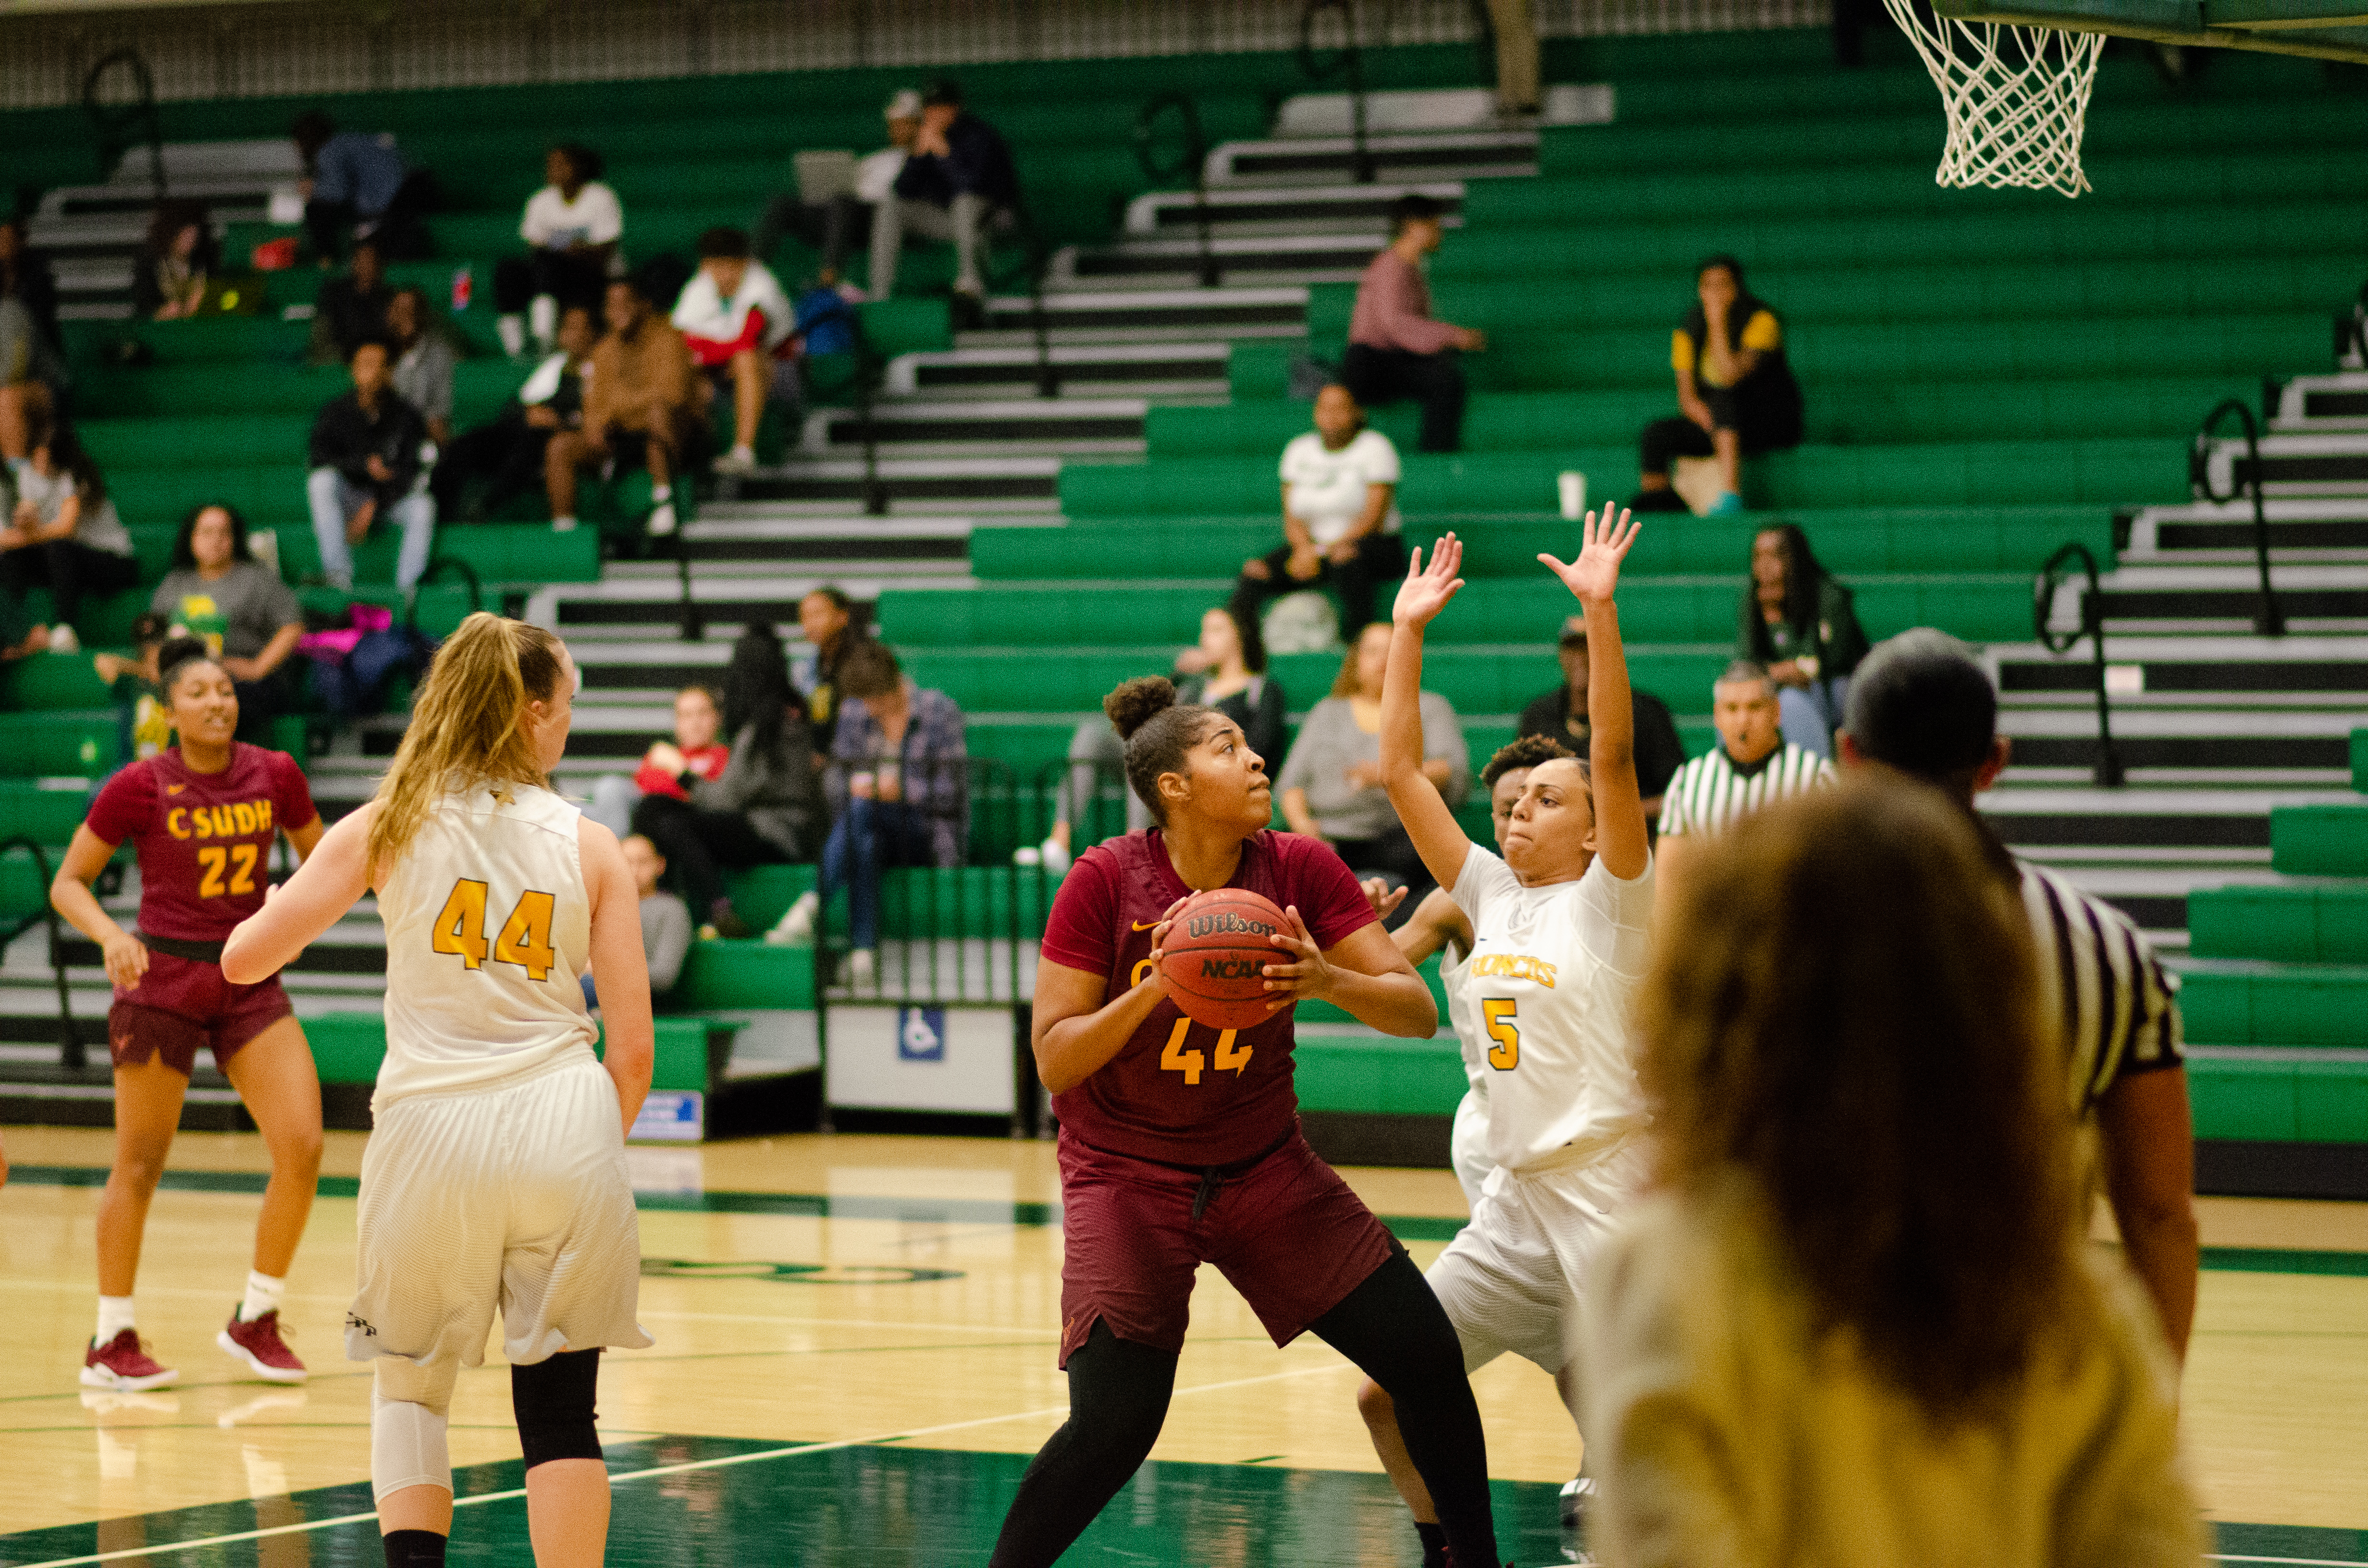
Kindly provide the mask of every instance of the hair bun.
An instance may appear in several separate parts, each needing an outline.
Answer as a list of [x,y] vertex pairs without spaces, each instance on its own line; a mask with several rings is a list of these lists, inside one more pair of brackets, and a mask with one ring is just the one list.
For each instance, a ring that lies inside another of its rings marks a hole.
[[197,661],[213,662],[216,657],[206,639],[187,633],[167,638],[158,648],[156,667],[161,684],[169,686],[172,674],[181,665]]
[[1122,740],[1129,739],[1155,716],[1177,704],[1177,692],[1172,681],[1164,676],[1147,676],[1126,680],[1110,693],[1103,701],[1104,711]]

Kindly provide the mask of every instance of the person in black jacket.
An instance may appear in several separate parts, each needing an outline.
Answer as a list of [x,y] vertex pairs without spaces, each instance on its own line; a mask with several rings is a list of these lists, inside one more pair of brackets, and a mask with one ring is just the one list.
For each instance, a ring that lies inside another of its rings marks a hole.
[[[492,421],[461,433],[444,446],[429,483],[439,521],[482,520],[539,483],[544,476],[546,447],[559,431],[581,428],[584,379],[598,335],[589,308],[572,304],[562,312],[555,351],[539,365]],[[484,481],[482,490],[470,498],[472,481]]]
[[1635,512],[1686,510],[1672,485],[1672,470],[1678,457],[1714,457],[1720,465],[1722,490],[1708,515],[1728,515],[1744,511],[1739,477],[1741,458],[1799,445],[1804,436],[1802,392],[1787,363],[1782,322],[1775,310],[1746,291],[1741,264],[1731,256],[1718,255],[1697,268],[1697,302],[1672,334],[1672,366],[1681,414],[1646,425],[1640,438],[1640,490],[1629,504]]
[[424,416],[391,387],[391,350],[384,338],[367,338],[354,347],[349,361],[353,390],[330,401],[319,412],[309,441],[308,498],[324,574],[336,588],[350,588],[353,579],[352,547],[360,544],[381,518],[390,518],[403,529],[396,584],[407,591],[425,573],[432,542],[436,506],[422,481],[423,449],[428,439]]
[[1831,760],[1834,755],[1831,736],[1846,710],[1851,679],[1869,650],[1869,640],[1855,615],[1852,590],[1821,566],[1800,526],[1787,522],[1762,528],[1753,539],[1749,580],[1744,586],[1738,606],[1737,656],[1765,665],[1779,687],[1780,722],[1785,738]]
[[386,278],[381,256],[376,240],[357,241],[351,249],[349,271],[324,278],[317,290],[308,353],[309,362],[324,365],[348,361],[354,347],[366,337],[384,335],[394,290]]
[[924,97],[921,125],[889,199],[879,203],[871,233],[870,294],[876,301],[892,294],[901,250],[906,235],[954,244],[956,250],[955,310],[957,327],[977,326],[983,319],[984,278],[980,252],[988,228],[1010,223],[1019,203],[1018,181],[1010,152],[1001,134],[964,108],[959,85],[946,80],[932,86]]
[[[1583,755],[1590,735],[1588,694],[1589,661],[1584,616],[1573,615],[1565,620],[1557,649],[1565,677],[1561,686],[1532,699],[1520,710],[1517,736],[1546,735]],[[1648,824],[1656,824],[1667,786],[1688,758],[1670,710],[1663,699],[1632,685],[1632,712],[1635,766],[1639,791]]]

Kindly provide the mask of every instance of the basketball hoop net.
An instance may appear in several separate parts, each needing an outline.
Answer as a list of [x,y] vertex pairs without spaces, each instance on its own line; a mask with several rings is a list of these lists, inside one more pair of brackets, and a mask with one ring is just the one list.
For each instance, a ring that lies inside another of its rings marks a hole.
[[1889,12],[1913,43],[1944,97],[1948,137],[1935,179],[1940,186],[2053,188],[2071,199],[2090,188],[2079,165],[2080,142],[2104,35],[2003,23],[1962,21],[1941,16],[1919,0],[1884,0]]

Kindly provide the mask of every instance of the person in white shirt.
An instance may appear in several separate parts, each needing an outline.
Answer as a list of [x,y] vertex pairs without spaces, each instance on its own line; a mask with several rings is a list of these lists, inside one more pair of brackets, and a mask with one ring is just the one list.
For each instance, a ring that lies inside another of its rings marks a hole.
[[581,305],[597,312],[615,264],[623,229],[622,208],[614,191],[599,179],[603,160],[593,149],[572,142],[552,147],[546,155],[545,184],[528,199],[518,233],[531,250],[525,257],[505,257],[496,267],[494,282],[498,330],[506,352],[514,359],[525,354],[529,331],[542,355],[552,352],[562,306]]
[[698,242],[699,269],[685,286],[671,313],[671,322],[684,335],[695,364],[717,392],[732,398],[734,426],[734,447],[712,465],[717,472],[746,474],[756,468],[754,442],[768,396],[780,396],[794,403],[799,394],[795,361],[796,312],[770,269],[752,256],[749,237],[740,230],[719,227],[703,232]]
[[1786,740],[1781,729],[1778,685],[1763,665],[1736,659],[1713,684],[1713,721],[1721,744],[1679,767],[1665,791],[1659,824],[1657,878],[1664,901],[1675,897],[1671,890],[1702,844],[1740,819],[1777,801],[1835,781],[1835,768],[1821,755]]
[[[1645,970],[1654,888],[1649,838],[1634,767],[1629,685],[1614,597],[1620,566],[1638,529],[1608,507],[1585,518],[1580,554],[1569,564],[1541,555],[1584,607],[1591,648],[1589,759],[1551,758],[1533,766],[1503,832],[1502,857],[1472,844],[1423,768],[1418,696],[1425,630],[1460,588],[1461,540],[1443,534],[1426,570],[1417,554],[1397,596],[1383,700],[1381,768],[1385,788],[1427,868],[1472,922],[1473,953],[1462,970],[1460,1021],[1488,1070],[1486,1153],[1492,1165],[1471,1221],[1426,1274],[1463,1341],[1467,1372],[1511,1350],[1554,1375],[1575,1415],[1578,1406],[1568,1344],[1595,1257],[1645,1177],[1647,1114],[1635,1075],[1628,1005]],[[1414,1514],[1428,1565],[1444,1561],[1431,1501],[1408,1457],[1389,1395],[1369,1381],[1358,1401],[1385,1470]]]
[[1268,598],[1328,585],[1341,600],[1340,638],[1350,642],[1372,619],[1374,592],[1406,569],[1400,518],[1393,499],[1401,471],[1397,452],[1386,436],[1365,427],[1363,410],[1343,384],[1325,385],[1315,401],[1314,428],[1287,444],[1280,466],[1285,544],[1245,563],[1231,601],[1237,617],[1255,620]]
[[[443,1564],[454,1511],[446,1421],[459,1372],[480,1364],[496,1308],[501,1312],[536,1560],[544,1564],[601,1562],[610,1502],[594,1412],[600,1349],[651,1345],[637,1321],[638,1228],[622,1145],[652,1081],[653,1023],[637,884],[615,836],[550,790],[550,773],[564,755],[579,674],[560,640],[537,627],[479,611],[439,647],[398,751],[373,800],[344,818],[264,908],[231,932],[220,961],[232,984],[253,983],[281,969],[373,889],[387,934],[386,1054],[378,1076],[357,1210],[358,1284],[347,1322],[347,1357],[372,1363],[371,1480],[388,1563],[404,1568]],[[605,1053],[581,983],[588,970],[603,1004]]]
[[807,202],[801,192],[787,192],[772,199],[754,229],[753,248],[756,258],[769,265],[784,234],[820,253],[819,285],[829,288],[837,284],[849,249],[868,244],[875,211],[890,197],[920,127],[923,105],[919,92],[905,88],[893,95],[883,108],[888,145],[857,161],[853,190],[822,202]]

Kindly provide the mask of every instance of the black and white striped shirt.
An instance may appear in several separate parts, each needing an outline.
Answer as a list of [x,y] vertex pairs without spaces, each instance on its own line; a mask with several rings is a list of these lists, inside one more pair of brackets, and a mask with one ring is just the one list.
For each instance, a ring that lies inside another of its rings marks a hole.
[[2124,1075],[2182,1065],[2180,1016],[2158,957],[2134,924],[2119,911],[2082,891],[2058,872],[2019,860],[2021,898],[2035,942],[2042,988],[2060,1026],[2070,1074],[2071,1107],[2084,1117]]
[[1731,761],[1723,744],[1679,767],[1665,791],[1658,829],[1661,837],[1693,835],[1704,838],[1722,831],[1734,821],[1784,798],[1835,780],[1834,769],[1826,759],[1797,744],[1784,744],[1757,764],[1742,767]]

